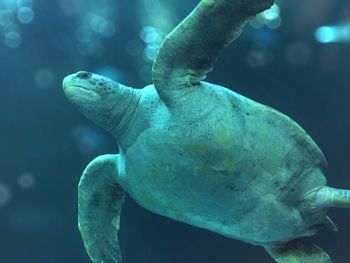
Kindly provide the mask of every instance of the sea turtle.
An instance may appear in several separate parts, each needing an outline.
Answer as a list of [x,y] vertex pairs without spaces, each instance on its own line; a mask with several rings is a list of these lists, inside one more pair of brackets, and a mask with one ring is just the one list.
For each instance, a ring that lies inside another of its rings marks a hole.
[[191,14],[168,35],[163,42],[153,65],[153,84],[141,89],[130,88],[102,76],[83,71],[70,75],[64,79],[63,85],[66,96],[83,114],[108,131],[116,138],[120,152],[115,155],[103,155],[93,160],[86,168],[79,184],[79,226],[88,253],[94,263],[121,263],[121,255],[117,237],[121,209],[125,192],[145,208],[158,214],[233,238],[264,247],[278,263],[322,263],[332,261],[322,249],[302,238],[313,235],[326,225],[336,231],[335,226],[327,216],[327,209],[331,207],[350,207],[350,191],[327,187],[324,175],[326,161],[320,149],[301,127],[288,117],[271,108],[251,100],[223,87],[202,81],[211,70],[220,50],[238,36],[243,25],[256,14],[267,9],[273,4],[273,0],[202,0]]

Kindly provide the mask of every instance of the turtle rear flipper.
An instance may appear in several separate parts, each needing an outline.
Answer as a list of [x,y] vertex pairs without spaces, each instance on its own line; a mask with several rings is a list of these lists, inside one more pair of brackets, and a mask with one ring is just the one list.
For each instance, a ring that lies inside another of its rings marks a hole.
[[301,239],[298,239],[276,245],[264,246],[267,251],[274,259],[278,263],[332,263],[332,261],[326,252],[325,252],[320,248],[314,244],[310,242]]
[[90,162],[83,173],[79,184],[78,217],[78,224],[87,252],[94,263],[121,263],[121,252],[119,247],[117,233],[118,235],[121,206],[124,200],[124,190],[116,183],[117,163],[117,155],[105,155],[97,158]]
[[312,191],[306,195],[301,205],[301,207],[304,211],[313,212],[323,209],[328,208],[350,208],[350,190],[341,189],[337,189],[332,187],[325,186],[320,188],[319,188]]
[[172,100],[176,95],[176,91],[188,87],[198,85],[201,80],[205,79],[207,73],[211,71],[220,51],[227,45],[240,35],[241,29],[250,18],[272,6],[275,0],[202,0],[189,16],[183,21],[166,37],[161,46],[154,63],[153,68],[153,82],[161,98],[167,103],[172,104]]

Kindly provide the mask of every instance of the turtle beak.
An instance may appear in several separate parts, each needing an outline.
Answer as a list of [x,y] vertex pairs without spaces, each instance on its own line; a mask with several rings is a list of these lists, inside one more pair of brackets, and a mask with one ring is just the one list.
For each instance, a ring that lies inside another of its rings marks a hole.
[[72,74],[64,78],[63,83],[63,91],[66,92],[67,88],[71,87],[72,86],[79,86],[77,85],[81,83],[79,82],[78,82],[76,78],[76,74]]
[[80,72],[73,74],[70,75],[64,78],[63,83],[63,90],[67,98],[72,101],[83,100],[87,101],[95,98],[99,96],[96,92],[96,88],[95,85],[91,84],[91,79],[90,79],[93,75],[92,73],[84,72]]
[[79,71],[79,72],[72,74],[64,78],[63,83],[63,89],[66,94],[66,92],[68,89],[73,88],[84,89],[88,91],[94,91],[93,87],[90,86],[93,86],[89,83],[89,79],[91,79],[93,75],[92,73],[84,71]]

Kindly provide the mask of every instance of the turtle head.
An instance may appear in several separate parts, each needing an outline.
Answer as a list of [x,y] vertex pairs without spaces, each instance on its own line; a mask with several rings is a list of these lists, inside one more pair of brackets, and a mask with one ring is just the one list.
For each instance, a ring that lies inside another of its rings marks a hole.
[[128,111],[128,107],[130,107],[133,100],[134,89],[127,87],[112,80],[106,77],[88,72],[84,71],[80,71],[63,79],[63,89],[65,94],[69,101],[77,107],[80,112],[97,124],[107,130],[113,132],[120,124],[124,120],[125,123],[125,115]]

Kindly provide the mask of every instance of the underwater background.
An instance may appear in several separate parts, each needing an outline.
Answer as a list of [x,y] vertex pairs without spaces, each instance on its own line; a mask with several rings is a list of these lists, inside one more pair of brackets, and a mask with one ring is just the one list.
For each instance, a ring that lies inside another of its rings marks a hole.
[[[101,154],[117,152],[117,147],[112,137],[85,118],[67,102],[61,87],[63,77],[79,70],[86,70],[108,76],[128,86],[140,88],[151,83],[151,68],[153,59],[164,36],[192,10],[199,1],[191,0],[0,0],[0,247],[0,263],[89,263],[77,226],[77,186],[81,173],[90,160]],[[350,2],[342,0],[281,0],[271,9],[260,15],[246,26],[241,37],[224,50],[207,80],[227,87],[250,98],[273,107],[293,118],[309,133],[322,149],[329,163],[327,177],[329,185],[340,188],[350,188]],[[231,239],[150,213],[128,198],[122,210],[119,238],[125,263],[219,263],[274,262],[262,248]],[[334,263],[350,263],[350,210],[332,209],[329,214],[338,226],[340,232],[322,231],[312,239],[333,257]]]

